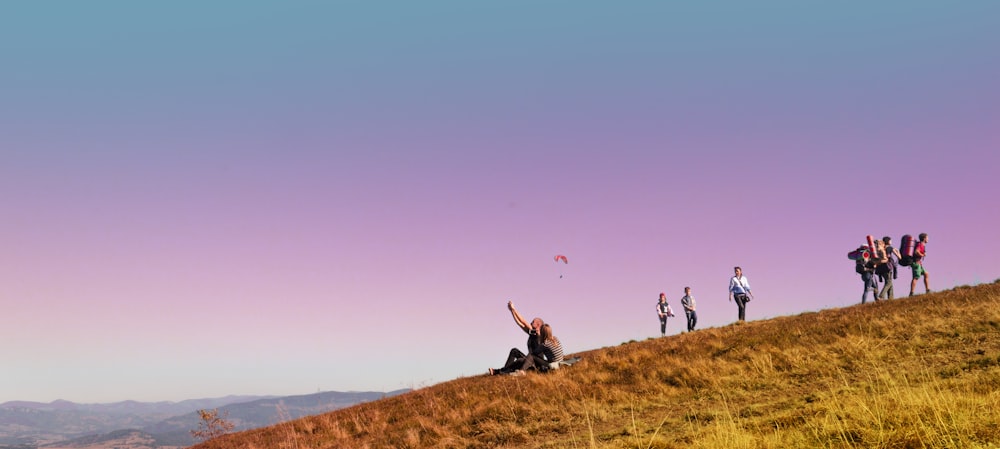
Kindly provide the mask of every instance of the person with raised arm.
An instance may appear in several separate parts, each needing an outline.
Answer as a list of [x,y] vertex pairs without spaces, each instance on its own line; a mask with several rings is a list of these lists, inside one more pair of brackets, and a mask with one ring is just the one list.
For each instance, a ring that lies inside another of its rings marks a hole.
[[520,369],[524,365],[529,354],[542,354],[541,344],[539,337],[539,332],[543,325],[545,324],[541,318],[536,317],[530,323],[525,320],[515,307],[512,301],[508,301],[507,306],[515,322],[524,332],[528,334],[527,347],[528,351],[527,354],[523,352],[518,348],[512,348],[505,363],[503,368],[496,369],[490,368],[488,373],[492,375],[499,374],[508,374]]

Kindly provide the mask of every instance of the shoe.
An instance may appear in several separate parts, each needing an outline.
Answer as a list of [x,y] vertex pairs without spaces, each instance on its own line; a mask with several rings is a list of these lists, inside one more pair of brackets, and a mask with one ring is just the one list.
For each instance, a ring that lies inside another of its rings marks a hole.
[[492,376],[493,375],[495,375],[494,369],[490,368],[488,370],[488,374]]
[[512,376],[525,376],[526,374],[527,373],[523,370],[517,370],[509,374]]

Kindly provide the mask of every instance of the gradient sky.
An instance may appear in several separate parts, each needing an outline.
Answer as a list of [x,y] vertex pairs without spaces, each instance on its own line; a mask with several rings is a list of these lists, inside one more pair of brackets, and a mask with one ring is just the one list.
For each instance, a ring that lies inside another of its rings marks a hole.
[[[691,286],[698,302],[701,328],[729,325],[737,316],[725,290],[734,265],[742,265],[756,295],[746,314],[753,320],[857,304],[863,286],[846,255],[869,235],[931,234],[926,265],[935,290],[1000,278],[997,193],[1000,164],[1000,2],[499,2],[57,2],[0,3],[0,400],[170,401],[235,394],[288,395],[330,390],[395,390],[477,375],[501,364],[510,348],[526,342],[504,306],[511,298],[527,318],[539,316],[551,323],[569,353],[658,336],[654,305],[661,290],[678,309],[683,286]],[[908,293],[908,271],[897,280],[896,295]],[[683,330],[681,318],[667,324],[670,335]],[[553,255],[566,254],[568,265],[556,265]]]

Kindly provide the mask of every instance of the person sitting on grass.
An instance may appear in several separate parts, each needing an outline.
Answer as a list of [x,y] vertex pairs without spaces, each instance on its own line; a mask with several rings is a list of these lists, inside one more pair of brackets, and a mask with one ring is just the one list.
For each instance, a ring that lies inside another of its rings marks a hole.
[[496,369],[490,368],[489,375],[507,374],[522,375],[525,370],[532,369],[543,372],[553,369],[557,369],[564,358],[563,348],[558,338],[554,336],[551,326],[543,323],[537,333],[537,343],[529,354],[518,356],[520,352],[516,348],[512,350],[504,367]]
[[[516,324],[528,334],[527,347],[529,354],[542,352],[538,347],[540,343],[538,334],[544,323],[542,319],[537,317],[532,320],[530,324],[522,317],[515,307],[512,301],[508,301],[507,306]],[[509,373],[516,370],[525,363],[526,354],[518,348],[512,348],[509,353],[507,360],[502,368],[496,370],[489,368],[489,374]]]
[[533,369],[543,372],[553,369],[558,369],[559,363],[563,361],[564,357],[562,345],[558,338],[554,336],[551,326],[547,323],[542,325],[539,334],[539,340],[541,344],[539,346],[540,353],[535,353],[529,354],[520,369],[522,370]]

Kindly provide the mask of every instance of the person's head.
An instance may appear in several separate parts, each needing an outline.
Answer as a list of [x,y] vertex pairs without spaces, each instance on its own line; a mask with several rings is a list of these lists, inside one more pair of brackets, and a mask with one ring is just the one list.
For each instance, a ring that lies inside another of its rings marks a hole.
[[684,292],[687,296],[688,295],[691,293],[691,287],[684,287]]
[[874,242],[876,247],[879,248],[884,248],[885,244],[886,243],[881,240],[875,240]]
[[882,242],[886,245],[892,244],[891,243],[891,237],[887,236],[885,236],[882,238]]
[[539,331],[539,341],[543,343],[553,337],[553,333],[550,324],[544,324]]
[[663,292],[662,291],[659,295],[659,302],[661,302],[661,303],[666,301],[666,294]]
[[921,242],[927,243],[928,236],[927,233],[920,233],[918,237]]
[[741,267],[737,266],[735,267],[734,268],[734,272],[736,276],[741,276],[742,272],[742,271]]
[[531,322],[531,329],[537,333],[544,324],[543,320],[541,318],[535,317]]

